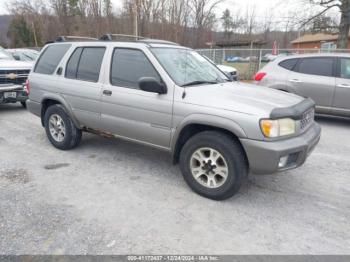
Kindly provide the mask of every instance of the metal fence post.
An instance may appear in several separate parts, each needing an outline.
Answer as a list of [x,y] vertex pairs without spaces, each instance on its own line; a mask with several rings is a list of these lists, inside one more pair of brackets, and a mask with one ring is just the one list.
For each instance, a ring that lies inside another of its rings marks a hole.
[[260,49],[259,53],[259,57],[258,70],[260,70],[261,66],[262,53],[262,49]]
[[224,64],[226,55],[226,51],[225,47],[222,51],[222,64]]
[[213,49],[213,55],[212,60],[215,64],[216,63],[215,59],[216,61],[216,49]]

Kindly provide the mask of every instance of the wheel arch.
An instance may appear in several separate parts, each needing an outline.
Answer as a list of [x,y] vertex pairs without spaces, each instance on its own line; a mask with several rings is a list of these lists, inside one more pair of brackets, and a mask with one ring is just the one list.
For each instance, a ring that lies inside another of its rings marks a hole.
[[41,108],[41,122],[43,127],[44,125],[44,118],[46,111],[50,106],[58,104],[62,106],[62,107],[68,115],[72,120],[75,126],[75,127],[80,128],[79,122],[77,120],[74,116],[71,109],[68,104],[62,97],[54,95],[49,95],[51,96],[44,96],[41,102],[42,107]]
[[201,132],[211,130],[221,132],[226,134],[230,136],[238,142],[241,146],[245,155],[245,151],[239,139],[247,137],[244,131],[237,123],[232,120],[221,117],[212,116],[204,115],[197,116],[197,117],[193,116],[183,122],[176,130],[171,144],[172,158],[173,164],[177,164],[179,160],[180,153],[182,148],[188,139],[197,134]]

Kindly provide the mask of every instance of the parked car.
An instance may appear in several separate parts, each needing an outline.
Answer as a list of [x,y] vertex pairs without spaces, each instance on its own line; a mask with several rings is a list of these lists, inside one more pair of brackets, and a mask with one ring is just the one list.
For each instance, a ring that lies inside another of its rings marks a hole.
[[231,66],[225,65],[224,65],[218,64],[220,65],[216,65],[219,69],[227,75],[231,80],[236,81],[238,80],[238,76],[237,69]]
[[41,118],[41,122],[52,145],[60,150],[70,150],[80,143],[83,132],[99,133],[140,143],[170,152],[174,163],[179,163],[184,179],[193,190],[201,195],[212,199],[221,200],[232,196],[237,192],[249,170],[254,173],[271,173],[295,168],[301,166],[320,139],[321,127],[313,120],[314,104],[312,100],[274,90],[240,82],[230,82],[226,75],[206,59],[193,50],[175,44],[161,43],[155,40],[140,40],[133,43],[108,41],[74,42],[66,42],[50,44],[45,47],[29,77],[27,87],[30,92],[28,104],[29,111]]
[[233,81],[237,81],[238,79],[237,69],[231,66],[224,65],[220,64],[217,64],[212,60],[206,56],[204,56],[206,59],[214,65],[218,67],[221,71],[225,73],[228,78]]
[[10,53],[15,59],[15,60],[22,61],[35,61],[39,55],[40,53],[40,52],[35,50],[29,49],[7,49],[6,51]]
[[0,46],[0,104],[9,103],[13,103],[20,102],[25,108],[28,97],[27,89],[26,91],[24,84],[33,65],[32,63],[17,61],[7,52],[2,48]]
[[336,53],[332,54],[328,53],[317,54],[313,54],[297,55],[285,57],[281,57],[268,64],[255,75],[256,84],[276,89],[306,97],[312,98],[316,104],[316,113],[350,117],[350,55],[346,54]]

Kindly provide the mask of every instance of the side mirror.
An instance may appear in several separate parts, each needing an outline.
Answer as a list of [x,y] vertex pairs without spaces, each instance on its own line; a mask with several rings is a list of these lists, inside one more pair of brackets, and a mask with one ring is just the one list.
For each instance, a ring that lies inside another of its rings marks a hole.
[[166,94],[167,92],[167,88],[165,85],[165,84],[159,82],[159,81],[152,77],[144,77],[139,79],[139,88],[144,91],[147,92],[162,94]]
[[18,61],[20,61],[20,57],[17,55],[13,55],[14,59]]

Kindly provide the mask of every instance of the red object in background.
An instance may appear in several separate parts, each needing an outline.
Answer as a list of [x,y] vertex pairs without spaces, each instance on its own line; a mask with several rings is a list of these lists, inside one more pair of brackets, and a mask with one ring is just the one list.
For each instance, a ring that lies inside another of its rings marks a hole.
[[266,73],[262,72],[258,73],[257,73],[254,78],[255,81],[261,81],[266,75]]
[[278,55],[278,46],[277,41],[274,41],[273,45],[272,54],[273,55]]

